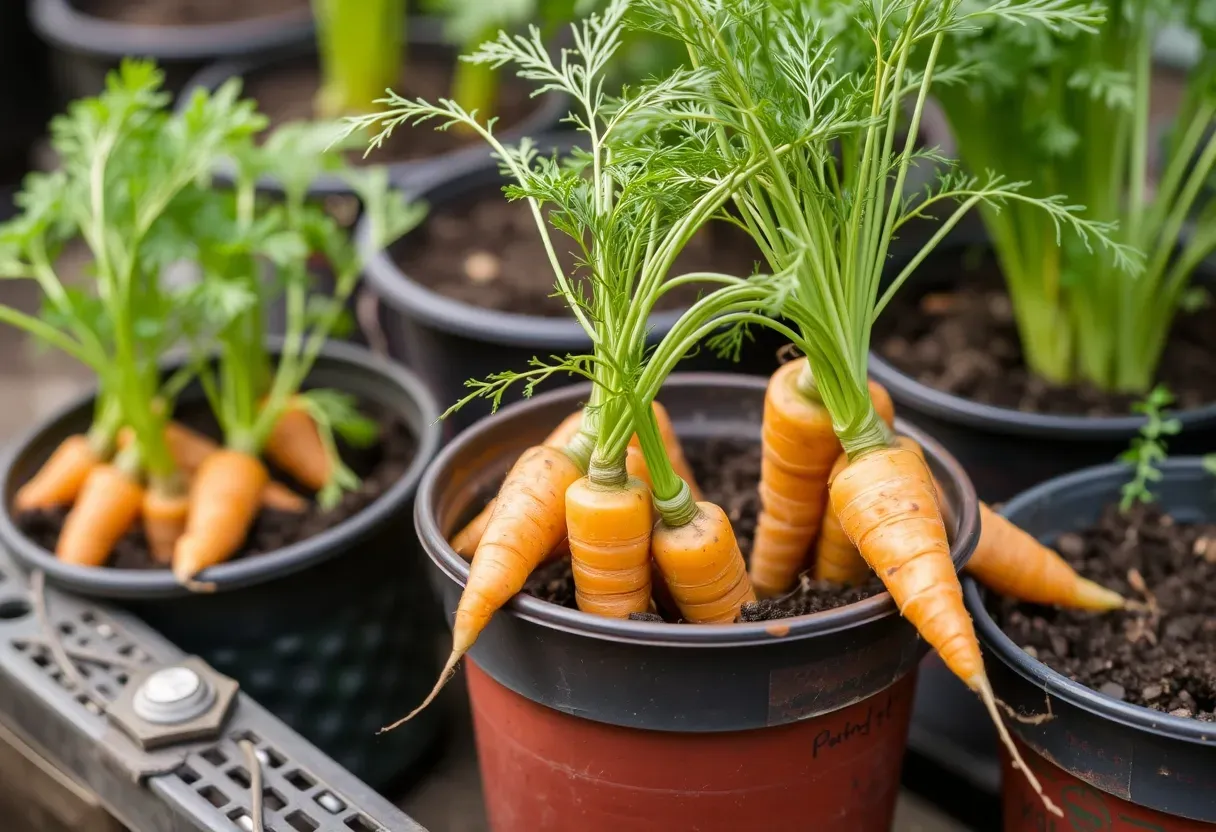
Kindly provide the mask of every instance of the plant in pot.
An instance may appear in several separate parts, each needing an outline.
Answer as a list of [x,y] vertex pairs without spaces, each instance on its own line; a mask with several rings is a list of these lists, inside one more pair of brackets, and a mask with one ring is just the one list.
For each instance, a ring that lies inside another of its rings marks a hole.
[[[166,89],[176,94],[201,68],[216,60],[239,60],[306,42],[312,37],[313,23],[308,0],[210,0],[201,3],[190,0],[29,0],[30,20],[35,31],[51,47],[50,66],[55,87],[54,104],[58,108],[77,98],[97,94],[104,89],[106,76],[128,55],[156,60],[166,75]],[[10,3],[13,9],[24,4]]]
[[[1016,496],[1004,508],[1005,515],[1042,539],[1051,540],[1079,572],[1122,591],[1129,600],[1123,609],[1101,615],[1023,604],[968,584],[965,595],[987,653],[997,694],[1022,716],[1014,730],[1029,763],[1075,823],[1087,828],[1174,830],[1208,829],[1216,820],[1216,807],[1210,773],[1216,693],[1213,689],[1210,591],[1214,569],[1210,551],[1216,532],[1216,487],[1209,463],[1198,457],[1165,459],[1165,444],[1182,428],[1177,419],[1164,413],[1171,396],[1162,389],[1153,392],[1144,403],[1145,426],[1122,463],[1093,467],[1058,477]],[[1027,803],[1016,779],[1006,779],[1003,797],[1006,830],[1042,829],[1040,813]]]
[[964,164],[973,170],[995,169],[1035,184],[1030,193],[1060,192],[1085,205],[1085,217],[1110,229],[1117,246],[1096,248],[1082,244],[1071,229],[1058,233],[1051,216],[1022,205],[981,209],[990,255],[977,267],[959,246],[946,250],[932,273],[879,323],[880,339],[874,370],[910,416],[948,441],[968,469],[984,499],[1001,500],[1055,474],[1114,458],[1144,421],[1129,406],[1161,380],[1179,397],[1180,449],[1210,446],[1216,422],[1216,375],[1210,371],[1213,342],[1206,311],[1209,281],[1202,262],[1216,249],[1216,202],[1204,188],[1216,165],[1216,62],[1207,59],[1191,71],[1163,170],[1150,171],[1152,46],[1164,24],[1182,20],[1212,35],[1202,4],[1184,2],[1095,3],[1108,19],[1094,31],[1074,29],[1055,33],[996,23],[957,37],[950,46],[963,61],[982,60],[994,68],[974,83],[943,86],[939,91]]
[[[129,61],[111,76],[105,94],[77,102],[51,125],[62,171],[30,176],[19,202],[23,212],[0,228],[0,268],[6,276],[36,281],[47,310],[39,319],[0,306],[0,318],[82,361],[97,373],[98,389],[12,447],[3,468],[5,504],[0,516],[0,539],[25,566],[78,593],[118,599],[187,651],[201,656],[366,780],[381,785],[422,760],[439,728],[438,718],[386,745],[369,741],[376,710],[425,690],[435,657],[428,637],[437,627],[420,584],[420,563],[403,552],[404,522],[419,475],[438,443],[432,400],[416,379],[355,349],[325,344],[363,264],[353,244],[331,218],[305,201],[303,187],[285,201],[258,199],[255,181],[266,170],[298,174],[299,158],[257,147],[253,136],[265,123],[251,102],[239,99],[235,81],[213,95],[197,92],[187,109],[171,114],[154,65]],[[384,172],[349,172],[386,244],[419,216],[388,188]],[[75,238],[83,240],[93,257],[83,285],[68,284],[55,265],[56,250]],[[274,286],[287,294],[288,328],[280,342],[265,339],[264,307]],[[312,293],[306,263],[320,252],[338,277],[332,296]],[[238,160],[237,188],[213,188],[206,175],[222,156]],[[169,266],[193,263],[199,279],[175,283]],[[268,263],[275,279],[262,279]]]
[[[386,130],[422,120],[461,123],[485,136],[513,180],[507,195],[527,202],[548,252],[558,290],[594,348],[590,354],[536,360],[531,369],[473,382],[469,397],[497,400],[512,382],[533,385],[554,372],[577,373],[592,383],[512,406],[465,432],[443,452],[424,480],[415,517],[453,624],[453,650],[432,698],[468,653],[471,697],[491,822],[496,829],[615,828],[627,817],[634,828],[780,826],[876,830],[889,828],[915,666],[924,649],[896,612],[901,609],[985,697],[1000,724],[955,573],[976,541],[978,509],[941,451],[920,434],[901,446],[877,415],[865,377],[866,340],[878,290],[877,266],[893,230],[854,222],[905,208],[899,193],[914,143],[893,150],[897,105],[908,95],[923,97],[934,67],[906,74],[915,47],[971,20],[954,8],[909,1],[888,19],[865,16],[835,31],[812,25],[809,4],[776,4],[755,23],[749,3],[646,3],[647,24],[689,45],[694,68],[671,73],[620,102],[600,97],[597,75],[611,60],[628,2],[621,0],[575,30],[577,53],[555,67],[538,39],[499,36],[473,59],[522,65],[535,80],[565,87],[581,108],[591,147],[568,161],[538,156],[530,144],[509,148],[459,106],[393,97],[389,111],[357,122]],[[743,324],[771,326],[807,351],[826,414],[807,441],[804,416],[771,413],[778,391],[798,399],[802,360],[772,381],[716,375],[668,377],[684,353],[708,337],[719,349],[737,349]],[[825,513],[828,471],[846,447],[830,505],[880,577],[852,587],[790,573],[791,587],[774,585],[756,564],[762,547],[789,543],[805,559],[816,531],[798,544],[802,513]],[[681,245],[729,200],[781,269],[770,277],[696,273],[667,277]],[[640,336],[660,294],[684,282],[708,282],[712,286],[650,351]],[[560,263],[551,225],[572,240],[591,272],[578,281]],[[834,143],[842,139],[866,161],[835,173]],[[843,49],[871,59],[834,76]],[[809,440],[828,467],[792,459]],[[867,37],[866,23],[892,40],[875,53]],[[830,751],[865,736],[844,761]],[[816,322],[841,321],[841,341]],[[802,332],[764,316],[765,312],[796,320]],[[565,775],[594,765],[595,781]],[[864,209],[837,195],[864,193]],[[825,183],[845,176],[834,197]],[[430,696],[405,721],[425,713]],[[888,82],[916,77],[908,89]],[[983,195],[1017,194],[994,186]]]

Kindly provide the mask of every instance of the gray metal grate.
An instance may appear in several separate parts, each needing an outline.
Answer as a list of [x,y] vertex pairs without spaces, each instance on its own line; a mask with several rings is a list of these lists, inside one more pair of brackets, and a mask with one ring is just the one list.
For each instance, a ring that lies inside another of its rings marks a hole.
[[[239,693],[218,740],[168,746],[145,752],[105,715],[133,678],[152,668],[183,661],[183,653],[131,615],[51,589],[46,590],[45,614],[52,634],[44,633],[27,580],[0,549],[0,720],[13,732],[44,749],[59,767],[92,791],[118,820],[136,832],[253,832],[253,775],[240,742],[252,744],[261,778],[264,832],[422,832],[426,831],[245,695]],[[60,650],[69,657],[75,673],[62,667],[55,656]]]

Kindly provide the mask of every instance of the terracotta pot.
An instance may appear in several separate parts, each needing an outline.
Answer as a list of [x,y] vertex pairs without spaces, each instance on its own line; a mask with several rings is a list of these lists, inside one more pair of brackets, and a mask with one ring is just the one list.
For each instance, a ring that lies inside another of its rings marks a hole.
[[[699,626],[619,620],[593,616],[520,594],[494,617],[471,652],[470,686],[492,826],[498,832],[641,830],[837,829],[858,832],[889,830],[903,752],[915,669],[926,648],[886,593],[836,610],[779,621]],[[469,569],[444,541],[492,490],[516,458],[587,398],[589,386],[553,391],[509,407],[460,434],[438,457],[421,482],[415,516],[420,539],[433,563],[432,578],[450,621]],[[659,396],[683,438],[758,439],[766,379],[724,374],[676,374]],[[896,425],[921,442],[959,523],[952,529],[954,565],[962,568],[979,532],[975,496],[962,471],[938,444],[903,424]]]
[[[1216,830],[1216,725],[1161,712],[1109,697],[1066,677],[1027,654],[1001,630],[986,608],[984,590],[971,579],[964,579],[964,595],[987,661],[988,670],[997,698],[1025,715],[1052,714],[1039,725],[1010,720],[1008,724],[1036,771],[1046,777],[1049,796],[1065,809],[1065,819],[1039,815],[1037,808],[1025,808],[1027,788],[1021,776],[1006,770],[1003,782],[1006,829],[1070,832],[1074,830]],[[1012,499],[1002,513],[1038,539],[1049,541],[1097,521],[1107,506],[1117,502],[1130,473],[1124,465],[1109,465],[1085,469],[1047,482]],[[1173,458],[1159,465],[1164,477],[1152,488],[1159,504],[1181,522],[1210,522],[1216,515],[1216,490],[1200,458]]]
[[491,828],[498,832],[536,832],[577,829],[581,832],[670,832],[694,828],[702,832],[737,832],[749,829],[813,828],[822,832],[887,832],[897,796],[915,676],[912,672],[871,698],[818,717],[769,728],[730,732],[689,734],[622,727],[575,717],[538,704],[509,690],[471,662],[467,670],[481,772]]
[[1063,819],[1050,814],[1025,777],[1013,768],[1007,753],[1002,752],[1002,774],[1004,786],[1003,832],[1111,832],[1212,832],[1213,824],[1174,816],[1132,803],[1101,790],[1075,777],[1032,750],[1024,743],[1018,742],[1020,752],[1041,783],[1045,793],[1064,813]]

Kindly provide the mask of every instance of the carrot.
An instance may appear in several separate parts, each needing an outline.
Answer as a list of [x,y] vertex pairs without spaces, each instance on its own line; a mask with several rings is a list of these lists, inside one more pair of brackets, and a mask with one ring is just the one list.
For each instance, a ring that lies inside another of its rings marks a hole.
[[666,586],[684,618],[691,623],[730,623],[737,618],[742,604],[755,601],[756,597],[729,519],[721,507],[706,501],[696,502],[696,515],[684,525],[672,525],[661,519],[654,528],[651,541],[651,552],[662,573]]
[[316,425],[306,410],[298,406],[289,406],[278,420],[267,439],[264,450],[266,458],[302,485],[317,492],[326,485],[331,475],[331,461],[326,453]]
[[209,455],[197,471],[190,488],[188,521],[185,532],[177,541],[172,560],[173,573],[180,583],[190,586],[199,572],[229,558],[240,548],[261,505],[260,498],[269,479],[265,465],[252,455],[225,448]]
[[63,440],[35,475],[18,489],[14,501],[16,511],[28,511],[73,504],[90,474],[103,460],[94,448],[88,436],[79,433]]
[[[965,569],[982,583],[1000,594],[1026,602],[1095,611],[1107,611],[1122,607],[1126,601],[1122,596],[1082,577],[1061,557],[982,502],[980,508],[981,529],[979,541]],[[859,582],[868,572],[865,562],[845,535],[842,543],[824,541],[840,527],[833,512],[828,512],[821,535],[815,577],[847,584]],[[895,443],[916,452],[923,460],[923,452],[919,445],[908,437],[899,437]],[[824,545],[831,547],[825,566]],[[939,499],[939,506],[945,513],[949,507]],[[935,484],[938,495],[941,488]]]
[[638,478],[630,478],[620,487],[600,484],[584,476],[569,487],[565,495],[566,516],[578,608],[582,611],[610,617],[626,618],[629,614],[647,612],[651,604],[651,568],[650,545],[652,518],[649,487]]
[[[849,538],[834,511],[828,509],[824,515],[816,544],[814,567],[814,578],[849,586],[860,584],[870,573],[869,567]],[[829,474],[829,484],[848,465],[847,455],[842,452]]]
[[1001,718],[985,669],[971,619],[963,603],[961,587],[953,566],[945,526],[938,505],[937,488],[926,463],[917,451],[900,446],[871,450],[856,457],[831,481],[830,502],[849,538],[884,583],[900,610],[956,676],[980,695],[1016,768],[1022,770],[1049,810],[1062,814],[1045,795],[1036,776],[1024,763]]
[[[456,553],[466,559],[470,559],[475,551],[491,515],[496,500],[491,499],[478,515],[471,520],[451,539],[449,544]],[[548,447],[563,448],[578,432],[582,423],[582,410],[568,415],[549,435],[542,443]]]
[[583,475],[578,465],[562,450],[542,445],[525,450],[507,475],[471,563],[467,581],[456,610],[453,627],[453,649],[433,689],[421,704],[402,719],[380,730],[388,731],[409,720],[432,702],[455,671],[457,663],[472,646],[494,613],[522,589],[529,575],[566,536],[565,495],[568,488]]
[[[209,437],[175,421],[166,423],[165,439],[177,467],[187,477],[191,477],[208,457],[220,449],[220,444]],[[308,507],[308,501],[281,483],[270,479],[262,495],[261,502],[263,507],[286,513],[304,513]],[[118,434],[118,446],[125,449],[135,436],[128,428]]]
[[[806,361],[800,360],[786,363],[771,376],[766,392],[762,428],[762,461],[759,491],[762,507],[758,519],[750,562],[750,579],[760,595],[775,595],[786,591],[795,581],[823,519],[829,474],[841,451],[830,413],[820,402],[814,401],[803,392],[801,374],[807,369]],[[880,416],[889,424],[893,422],[893,405],[887,392],[875,382],[870,382],[870,395]]]
[[171,563],[177,541],[185,531],[190,506],[188,493],[170,494],[154,488],[148,488],[143,495],[141,512],[144,532],[149,549],[156,561],[163,564]]
[[67,516],[57,543],[56,552],[59,559],[71,564],[87,566],[102,566],[109,558],[113,548],[135,523],[141,510],[144,488],[118,464],[103,463],[95,466],[84,481],[74,506]]

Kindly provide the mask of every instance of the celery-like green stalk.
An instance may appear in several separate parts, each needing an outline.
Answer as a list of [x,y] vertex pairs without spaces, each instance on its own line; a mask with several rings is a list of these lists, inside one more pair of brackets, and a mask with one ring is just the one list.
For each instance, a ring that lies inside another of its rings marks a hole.
[[404,0],[314,0],[314,12],[318,29],[318,46],[322,67],[322,86],[317,95],[316,109],[319,116],[326,118],[370,112],[375,101],[400,80],[405,53],[406,16]]

